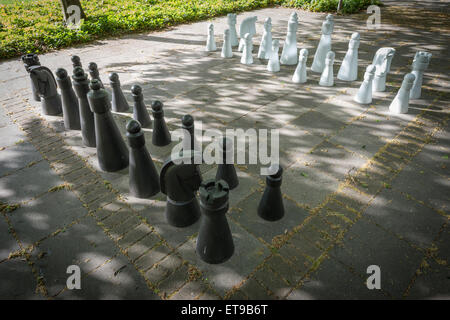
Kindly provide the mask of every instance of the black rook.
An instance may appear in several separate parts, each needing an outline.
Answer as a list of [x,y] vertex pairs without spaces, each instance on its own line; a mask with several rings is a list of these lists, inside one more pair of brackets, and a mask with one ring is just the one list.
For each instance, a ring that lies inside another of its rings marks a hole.
[[[30,72],[29,69],[32,66],[39,66],[41,65],[37,54],[25,54],[27,55],[22,55],[21,58],[25,68],[28,73]],[[40,97],[35,86],[33,81],[31,81],[32,95],[34,100],[36,101],[40,101]]]

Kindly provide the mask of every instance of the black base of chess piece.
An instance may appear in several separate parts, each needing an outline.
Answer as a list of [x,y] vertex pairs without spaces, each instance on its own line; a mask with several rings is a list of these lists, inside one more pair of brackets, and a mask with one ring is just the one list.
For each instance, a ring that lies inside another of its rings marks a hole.
[[65,69],[61,68],[56,70],[56,79],[61,92],[63,114],[64,120],[64,125],[66,130],[81,130],[81,129],[78,98],[76,96],[74,91],[72,87],[72,83]]
[[129,163],[129,153],[125,143],[111,113],[111,107],[108,94],[105,89],[102,89],[99,81],[95,79],[92,80],[90,85],[91,91],[87,94],[90,106],[94,114],[97,155],[100,168],[104,171],[109,172],[113,172],[121,170],[127,167]]
[[278,165],[272,167],[274,174],[266,177],[266,187],[264,191],[263,195],[258,206],[257,212],[260,217],[265,220],[270,221],[276,221],[281,219],[284,215],[284,208],[281,190],[282,179],[282,175],[283,169]]
[[80,120],[82,139],[84,145],[88,147],[96,147],[95,127],[94,120],[94,116],[89,104],[87,97],[87,93],[89,92],[89,81],[87,77],[82,68],[78,66],[74,68],[73,83],[73,87],[78,99],[80,115]]
[[151,157],[145,145],[145,137],[140,125],[136,120],[130,120],[127,125],[127,135],[130,147],[129,160],[129,186],[131,195],[138,198],[147,198],[159,193],[160,189],[159,175]]
[[224,161],[220,164],[219,163],[216,175],[216,180],[221,180],[221,179],[226,181],[228,185],[230,190],[234,189],[238,186],[239,182],[238,178],[234,164],[230,163],[226,159],[233,159],[233,143],[231,139],[225,137],[219,142],[219,146],[223,149],[223,156],[222,160]]
[[50,69],[44,66],[37,65],[29,67],[30,77],[34,85],[41,100],[42,113],[45,115],[60,115],[62,112],[62,107],[61,98],[57,91],[57,84],[54,76]]
[[133,115],[134,120],[138,121],[141,125],[143,128],[147,128],[151,127],[152,122],[148,111],[144,102],[144,96],[143,98],[142,88],[138,85],[134,85],[131,87],[131,91],[134,102]]
[[153,101],[151,106],[154,119],[153,130],[152,141],[153,145],[158,146],[165,146],[171,144],[171,136],[165,121],[164,116],[163,107],[163,103],[157,100]]
[[228,197],[229,189],[227,183],[223,180],[216,181],[214,180],[209,180],[202,183],[199,189],[201,213],[202,213],[199,231],[197,240],[196,251],[200,258],[204,261],[211,264],[218,264],[227,261],[234,254],[234,245],[232,235],[227,221],[226,214],[228,210]]
[[[37,54],[27,54],[21,56],[22,61],[24,64],[25,68],[28,73],[30,72],[29,69],[32,66],[39,66],[41,65]],[[31,81],[31,86],[33,99],[38,102],[41,101],[38,93],[33,81]]]
[[117,73],[111,73],[109,77],[110,81],[110,85],[112,89],[112,110],[116,112],[125,112],[129,110],[129,108],[130,108],[121,88],[119,77]]
[[165,211],[166,219],[168,223],[172,226],[176,227],[181,228],[187,227],[197,222],[200,217],[200,209],[197,198],[194,198],[187,202],[181,202],[172,200],[167,196],[167,203]]

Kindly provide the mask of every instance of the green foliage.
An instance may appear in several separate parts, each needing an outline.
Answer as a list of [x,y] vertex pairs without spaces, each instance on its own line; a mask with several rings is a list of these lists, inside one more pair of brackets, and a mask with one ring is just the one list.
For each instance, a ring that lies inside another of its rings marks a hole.
[[[277,5],[300,8],[315,11],[335,11],[339,0],[192,0],[82,0],[81,3],[87,16],[86,20],[81,22],[80,28],[76,29],[67,28],[64,23],[59,0],[36,0],[30,1],[0,0],[0,59],[15,57],[27,53],[39,53],[80,43],[85,43],[103,37],[141,31],[155,30],[182,23],[207,19],[233,12],[238,12]],[[378,3],[378,0],[344,0],[343,13],[350,13],[359,11],[372,3]]]

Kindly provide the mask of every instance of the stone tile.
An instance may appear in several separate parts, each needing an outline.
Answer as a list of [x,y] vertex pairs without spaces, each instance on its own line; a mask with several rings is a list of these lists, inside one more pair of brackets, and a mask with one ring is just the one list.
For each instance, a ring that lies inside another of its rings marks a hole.
[[448,265],[442,265],[431,259],[425,259],[425,268],[422,268],[420,273],[415,280],[407,295],[407,299],[417,299],[450,300],[450,295],[449,289],[450,281],[450,271]]
[[11,233],[9,229],[9,227],[6,221],[3,216],[0,216],[0,261],[7,259],[10,253],[20,249],[20,248],[17,242]]
[[0,135],[2,138],[0,144],[0,148],[14,145],[23,141],[26,140],[26,134],[18,128],[18,126],[14,124],[10,124],[3,127],[0,127]]
[[0,152],[0,176],[3,176],[16,170],[32,164],[44,159],[42,157],[29,142],[26,142],[11,146],[1,151]]
[[28,263],[24,260],[16,258],[0,263],[0,277],[2,280],[2,284],[0,287],[0,298],[3,300],[13,300],[36,299],[43,299],[44,297],[35,293],[37,282]]
[[[322,113],[314,111],[310,111],[297,118],[290,123],[316,135],[325,137],[333,134],[343,127],[344,123],[329,117]],[[319,123],[321,125],[315,125]]]

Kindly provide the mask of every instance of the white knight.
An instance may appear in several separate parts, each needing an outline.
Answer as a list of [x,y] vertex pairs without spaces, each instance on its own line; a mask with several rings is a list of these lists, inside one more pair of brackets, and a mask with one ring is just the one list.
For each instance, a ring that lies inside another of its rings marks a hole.
[[354,101],[359,103],[362,104],[370,104],[372,101],[372,83],[374,78],[376,67],[373,65],[369,65],[366,69],[364,76],[364,79],[357,93],[354,98]]
[[299,59],[297,67],[291,80],[295,83],[305,83],[307,80],[307,73],[306,64],[308,56],[308,50],[306,49],[301,49],[299,55]]
[[271,19],[270,17],[265,20],[264,25],[264,30],[259,49],[258,54],[258,58],[263,59],[270,59],[272,47],[272,35],[271,30],[272,28]]
[[285,40],[280,60],[280,63],[286,65],[293,65],[297,64],[298,60],[297,43],[298,17],[296,12],[294,12],[290,16],[288,24],[286,40]]
[[423,81],[423,76],[424,72],[428,67],[432,54],[424,51],[418,51],[415,55],[412,65],[412,73],[416,77],[412,88],[410,92],[410,99],[419,99],[421,96],[421,89]]
[[240,36],[240,40],[239,44],[238,51],[242,52],[242,51],[244,47],[244,42],[245,42],[244,38],[247,33],[251,34],[252,39],[256,33],[256,26],[255,26],[257,18],[258,17],[254,16],[252,17],[248,17],[243,20],[240,26],[239,34]]
[[394,99],[391,103],[389,107],[389,112],[396,114],[403,114],[408,112],[409,106],[409,101],[410,91],[416,78],[414,74],[408,72],[404,77],[402,84],[397,94]]
[[376,66],[376,71],[374,80],[373,85],[373,92],[381,92],[385,91],[386,87],[386,77],[390,70],[391,64],[393,58],[395,53],[395,49],[389,47],[385,47],[377,50],[373,60],[372,64]]
[[353,81],[357,79],[358,69],[358,50],[360,42],[360,34],[357,32],[353,33],[349,42],[348,49],[338,72],[337,78],[344,81]]

